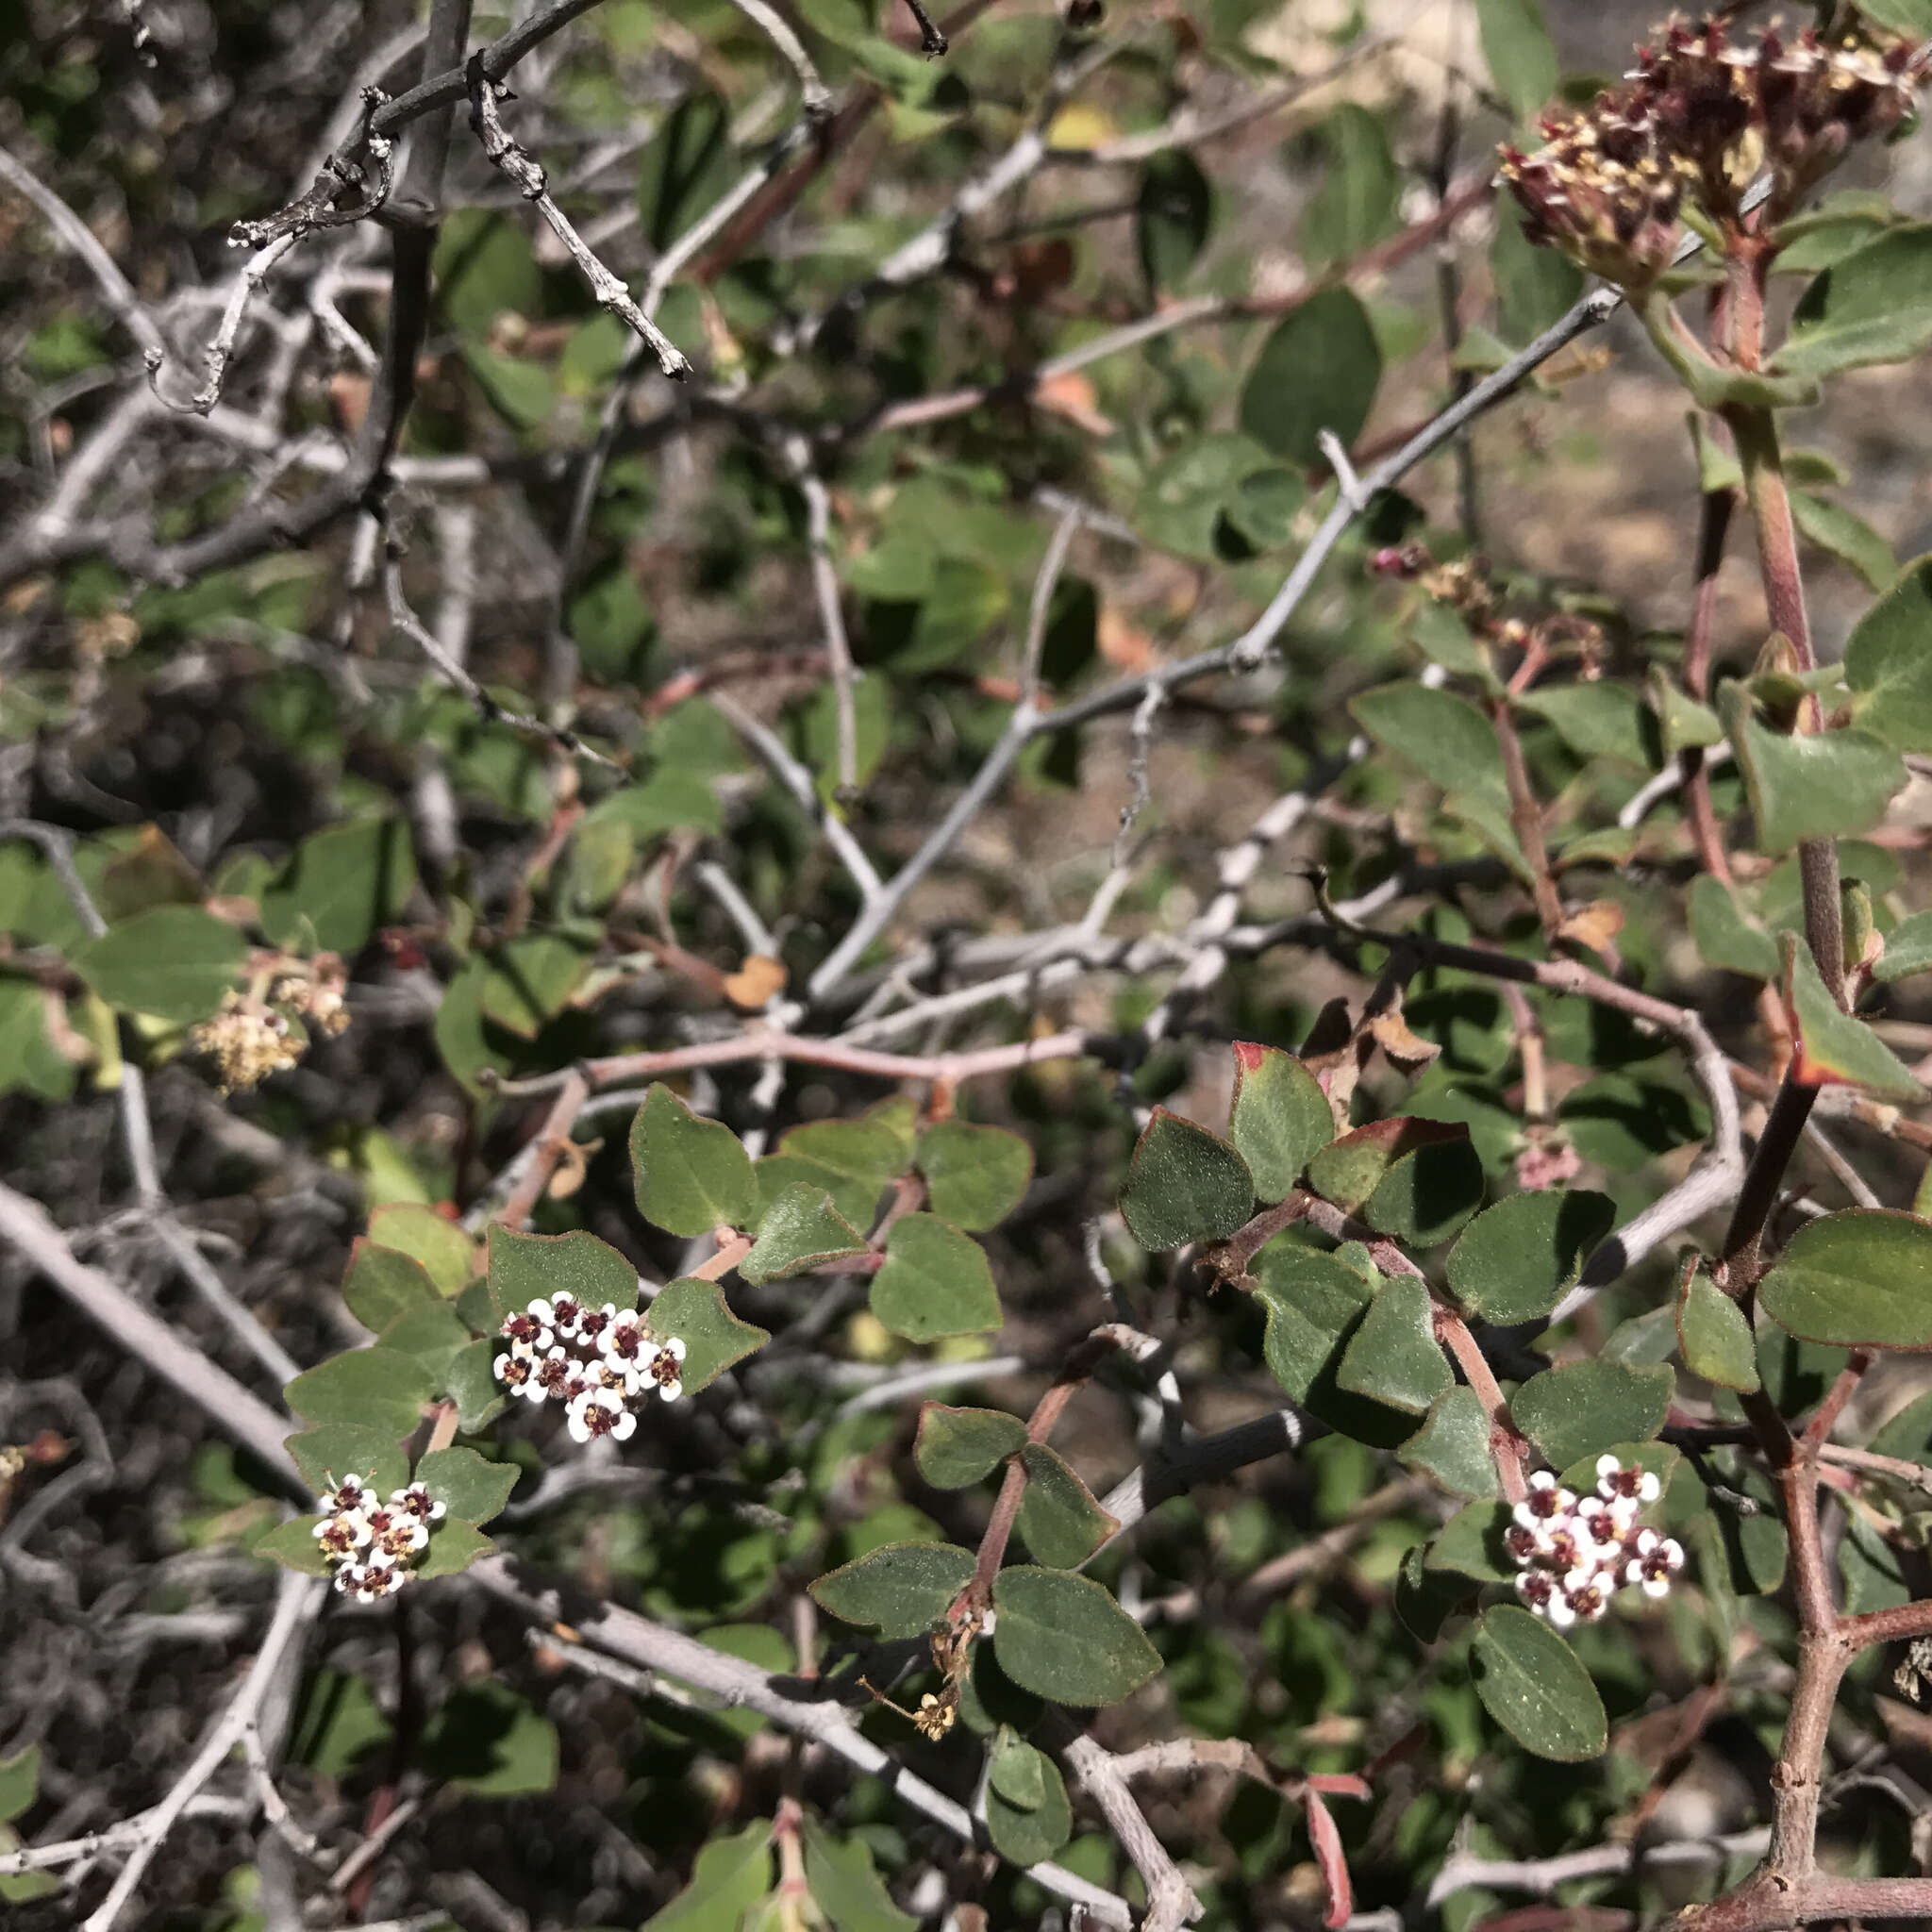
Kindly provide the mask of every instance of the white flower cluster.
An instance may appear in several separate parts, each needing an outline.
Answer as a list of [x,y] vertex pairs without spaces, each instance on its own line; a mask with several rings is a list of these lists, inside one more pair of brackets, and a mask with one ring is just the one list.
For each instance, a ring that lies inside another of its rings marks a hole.
[[1531,1474],[1529,1498],[1518,1504],[1504,1541],[1524,1573],[1515,1580],[1518,1592],[1531,1608],[1558,1629],[1601,1619],[1619,1587],[1640,1588],[1647,1598],[1663,1598],[1685,1559],[1680,1544],[1638,1523],[1639,1512],[1661,1494],[1657,1476],[1639,1466],[1625,1468],[1614,1455],[1598,1457],[1596,1493],[1579,1499],[1546,1471]]
[[531,1301],[524,1311],[508,1316],[499,1330],[508,1346],[493,1359],[493,1375],[507,1388],[537,1405],[555,1398],[565,1405],[570,1435],[582,1443],[603,1435],[623,1442],[637,1427],[629,1402],[654,1389],[664,1402],[682,1396],[681,1368],[688,1350],[677,1337],[659,1341],[648,1336],[639,1311],[619,1312],[612,1303],[593,1310],[561,1293]]
[[418,1557],[429,1541],[430,1526],[446,1515],[446,1504],[433,1498],[421,1481],[393,1491],[385,1505],[355,1475],[348,1475],[318,1500],[323,1518],[311,1531],[326,1558],[335,1565],[335,1588],[366,1604],[393,1593],[408,1579]]

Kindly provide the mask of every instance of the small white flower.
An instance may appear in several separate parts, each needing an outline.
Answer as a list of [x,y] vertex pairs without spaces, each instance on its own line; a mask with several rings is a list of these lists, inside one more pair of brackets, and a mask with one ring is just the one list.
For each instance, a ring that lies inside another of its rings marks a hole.
[[1614,1577],[1600,1570],[1578,1569],[1571,1572],[1563,1580],[1562,1598],[1577,1619],[1591,1623],[1600,1620],[1606,1612],[1616,1586]]
[[652,1345],[644,1334],[641,1323],[637,1312],[619,1314],[603,1336],[601,1345],[606,1359],[636,1377],[641,1372],[641,1361]]
[[571,1402],[568,1411],[568,1428],[573,1440],[585,1444],[601,1436],[608,1436],[619,1442],[625,1441],[637,1428],[636,1417],[608,1391],[587,1388]]
[[345,1566],[337,1575],[337,1588],[353,1596],[359,1603],[373,1603],[391,1594],[405,1583],[408,1573],[394,1564],[373,1561],[365,1564]]
[[534,1354],[520,1343],[513,1343],[510,1351],[495,1357],[492,1363],[493,1377],[510,1391],[540,1401],[543,1398],[541,1388],[531,1396],[535,1361]]
[[645,1382],[655,1385],[661,1399],[669,1403],[679,1399],[683,1391],[680,1370],[687,1354],[686,1343],[674,1336],[660,1343],[655,1355],[645,1366],[643,1377]]
[[446,1513],[445,1502],[432,1498],[426,1485],[419,1480],[391,1492],[391,1504],[425,1524],[442,1520]]
[[1623,1546],[1635,1525],[1636,1503],[1621,1497],[1607,1502],[1597,1495],[1582,1498],[1574,1519],[1582,1536],[1596,1551],[1600,1560],[1614,1561],[1621,1557]]
[[592,1349],[601,1349],[604,1337],[618,1315],[615,1305],[608,1302],[596,1309],[580,1309],[575,1326],[575,1339],[583,1346]]
[[1515,1578],[1515,1589],[1525,1604],[1538,1614],[1547,1617],[1552,1601],[1556,1593],[1556,1581],[1551,1573],[1543,1570],[1529,1570]]
[[1624,1502],[1636,1508],[1657,1501],[1661,1493],[1660,1482],[1656,1474],[1638,1465],[1624,1466],[1615,1455],[1606,1454],[1599,1457],[1597,1463],[1597,1494],[1607,1503]]
[[550,1297],[534,1299],[526,1306],[526,1313],[544,1326],[553,1330],[558,1338],[566,1341],[575,1339],[583,1311],[579,1304],[568,1294],[560,1293]]
[[1660,1599],[1669,1593],[1673,1577],[1683,1566],[1685,1558],[1681,1546],[1674,1540],[1660,1537],[1654,1531],[1647,1528],[1639,1533],[1631,1544],[1632,1553],[1624,1570],[1624,1582],[1641,1589],[1648,1598]]
[[1574,1510],[1576,1501],[1574,1494],[1557,1484],[1556,1477],[1548,1471],[1539,1471],[1530,1475],[1528,1498],[1515,1506],[1512,1517],[1518,1524],[1532,1531]]
[[[556,1338],[549,1324],[548,1304],[533,1302],[525,1311],[508,1315],[500,1326],[499,1334],[511,1344],[511,1353],[532,1354],[549,1347]],[[541,1316],[537,1311],[540,1307],[544,1310]]]
[[311,1534],[322,1545],[323,1554],[331,1560],[339,1561],[347,1559],[371,1541],[371,1530],[364,1517],[358,1511],[340,1511],[319,1521],[312,1526]]
[[1577,1621],[1577,1613],[1563,1591],[1554,1591],[1541,1612],[1550,1624],[1557,1629],[1567,1629]]
[[560,1343],[552,1345],[535,1364],[530,1380],[523,1391],[529,1400],[540,1403],[552,1396],[567,1402],[575,1391],[573,1384],[579,1379],[580,1365]]

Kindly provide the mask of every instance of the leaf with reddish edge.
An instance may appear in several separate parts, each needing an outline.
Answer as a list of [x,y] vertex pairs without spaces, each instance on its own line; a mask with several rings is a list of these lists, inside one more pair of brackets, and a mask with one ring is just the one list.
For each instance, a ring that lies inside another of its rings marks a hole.
[[1796,1083],[1808,1086],[1853,1085],[1884,1101],[1913,1102],[1925,1098],[1925,1089],[1867,1025],[1840,1009],[1825,987],[1808,947],[1793,934],[1783,933],[1783,993],[1796,1045],[1790,1075]]
[[1327,1891],[1328,1905],[1323,1924],[1335,1932],[1346,1924],[1352,1913],[1352,1889],[1340,1834],[1324,1800],[1311,1782],[1303,1793],[1312,1848]]
[[1309,1789],[1328,1795],[1352,1797],[1367,1802],[1373,1798],[1372,1789],[1364,1778],[1353,1774],[1310,1774],[1305,1781]]
[[1234,1043],[1235,1081],[1227,1137],[1251,1168],[1257,1197],[1270,1206],[1282,1200],[1294,1185],[1310,1158],[1335,1138],[1334,1119],[1326,1098],[1313,1075],[1299,1059],[1280,1049],[1239,1041]]
[[1388,1173],[1402,1158],[1423,1147],[1468,1138],[1465,1125],[1418,1118],[1396,1117],[1376,1122],[1347,1134],[1320,1151],[1310,1161],[1308,1176],[1311,1189],[1350,1214],[1366,1202]]

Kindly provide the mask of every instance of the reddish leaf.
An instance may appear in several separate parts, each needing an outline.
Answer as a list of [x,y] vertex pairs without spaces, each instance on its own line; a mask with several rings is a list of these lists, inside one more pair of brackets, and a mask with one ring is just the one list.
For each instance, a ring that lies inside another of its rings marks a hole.
[[1311,1843],[1328,1892],[1328,1908],[1323,1923],[1333,1932],[1346,1924],[1352,1913],[1352,1889],[1338,1828],[1315,1787],[1316,1780],[1310,1779],[1304,1797]]

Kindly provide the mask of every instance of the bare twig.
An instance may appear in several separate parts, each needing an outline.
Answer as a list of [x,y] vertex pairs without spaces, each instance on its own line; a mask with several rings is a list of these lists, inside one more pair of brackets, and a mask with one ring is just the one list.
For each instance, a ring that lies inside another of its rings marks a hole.
[[531,202],[569,254],[599,306],[621,320],[647,347],[665,375],[680,381],[690,375],[691,363],[632,298],[626,286],[592,251],[549,193],[546,172],[507,132],[500,117],[499,103],[514,97],[507,84],[486,75],[484,49],[473,54],[464,71],[470,100],[470,121],[488,158],[513,182],[524,198]]

